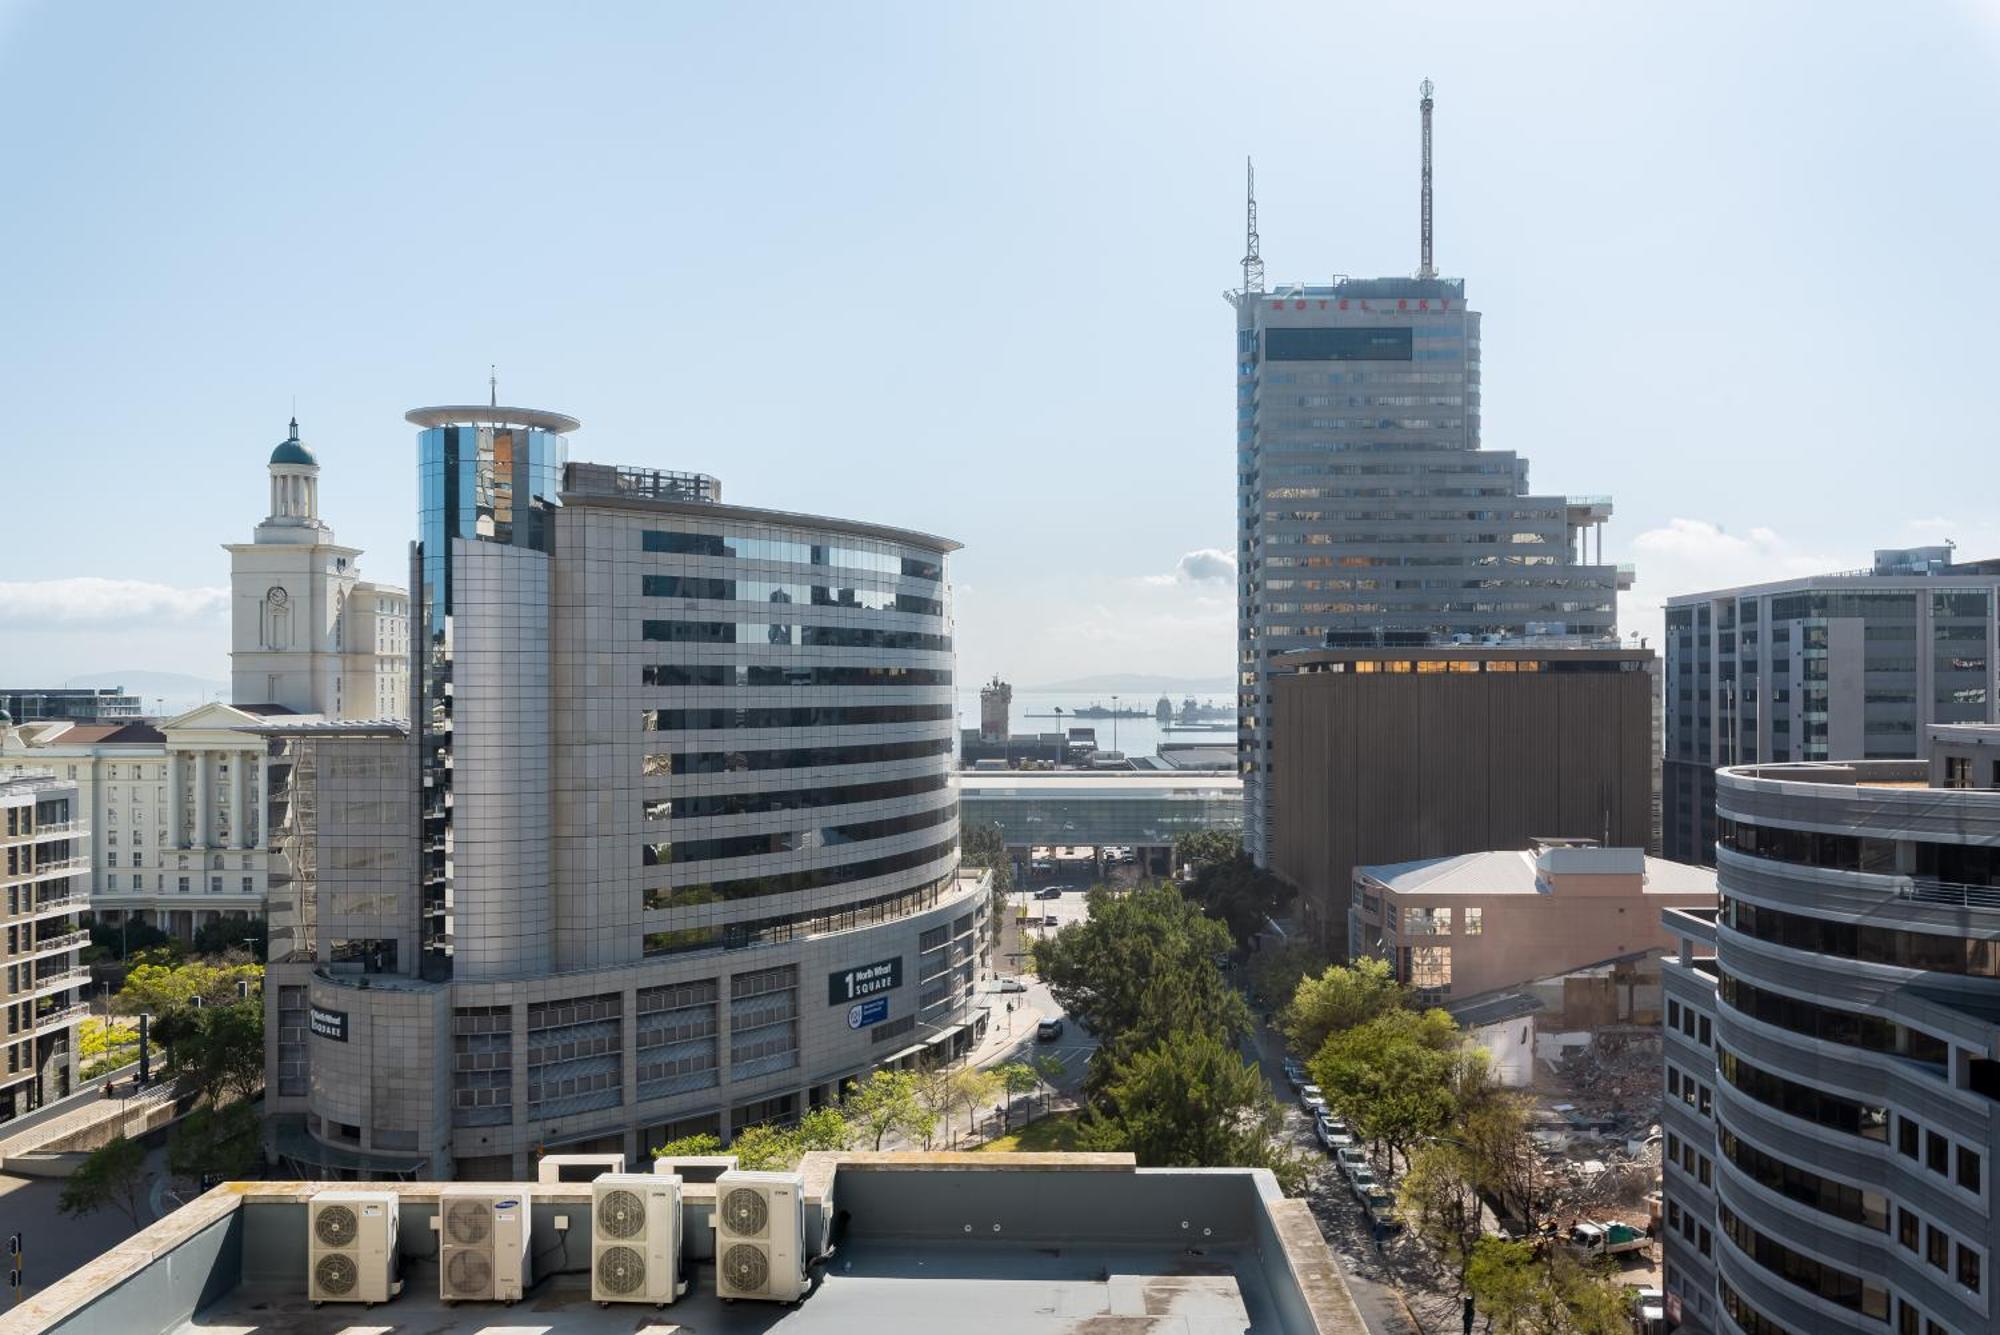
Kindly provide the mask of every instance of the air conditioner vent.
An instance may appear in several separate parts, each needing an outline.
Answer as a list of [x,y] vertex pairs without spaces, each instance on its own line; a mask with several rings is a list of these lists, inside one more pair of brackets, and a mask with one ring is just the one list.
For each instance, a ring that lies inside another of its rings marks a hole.
[[599,1290],[622,1298],[637,1293],[644,1288],[646,1280],[645,1259],[636,1249],[620,1245],[607,1248],[597,1258],[595,1273]]
[[461,1246],[477,1246],[486,1242],[491,1235],[491,1205],[483,1200],[459,1199],[451,1202],[445,1218],[445,1229],[451,1242]]
[[348,1255],[336,1253],[321,1256],[315,1264],[314,1273],[315,1283],[320,1291],[335,1297],[352,1293],[356,1287],[359,1275],[355,1261]]
[[314,1233],[319,1243],[326,1247],[344,1248],[353,1245],[358,1233],[358,1223],[354,1210],[346,1205],[325,1205],[318,1211],[314,1224]]
[[747,1237],[763,1237],[768,1226],[768,1208],[763,1194],[755,1189],[744,1187],[730,1191],[723,1203],[724,1226],[731,1234]]
[[764,1248],[748,1243],[738,1243],[728,1249],[722,1263],[727,1281],[735,1290],[750,1292],[764,1290],[770,1274],[769,1262]]
[[603,1236],[620,1239],[634,1238],[644,1230],[646,1222],[646,1209],[643,1201],[633,1190],[615,1189],[604,1194],[597,1214],[599,1231]]
[[452,1253],[446,1265],[446,1278],[448,1290],[454,1294],[474,1294],[484,1297],[490,1290],[494,1274],[493,1262],[483,1251],[459,1250]]

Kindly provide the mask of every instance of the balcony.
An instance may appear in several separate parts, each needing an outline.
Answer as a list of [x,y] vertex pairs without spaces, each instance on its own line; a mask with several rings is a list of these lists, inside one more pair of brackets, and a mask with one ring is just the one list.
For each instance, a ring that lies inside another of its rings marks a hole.
[[1897,884],[1897,897],[1915,902],[1963,908],[2000,909],[2000,887],[1975,885],[1913,878]]
[[73,856],[68,858],[43,861],[24,874],[24,879],[35,879],[59,873],[70,874],[89,871],[90,859],[86,856]]
[[41,900],[24,908],[20,916],[27,919],[40,919],[65,914],[85,911],[91,904],[87,895],[73,893]]
[[87,1003],[76,1003],[49,1011],[35,1017],[32,1023],[32,1032],[37,1036],[78,1022],[90,1015],[90,1009]]
[[86,833],[88,828],[85,822],[73,820],[71,821],[46,823],[36,826],[27,837],[36,840],[61,836],[70,836]]
[[75,967],[37,977],[25,995],[29,998],[39,998],[74,988],[88,985],[90,978],[89,968]]
[[35,941],[14,958],[18,961],[39,959],[81,948],[89,943],[89,931],[77,930]]

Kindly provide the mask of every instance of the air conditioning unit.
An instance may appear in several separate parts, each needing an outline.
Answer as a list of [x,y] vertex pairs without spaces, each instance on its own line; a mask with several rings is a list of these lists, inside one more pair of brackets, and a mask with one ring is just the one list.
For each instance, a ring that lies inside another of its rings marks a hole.
[[326,1302],[357,1302],[367,1304],[387,1301],[401,1289],[396,1270],[398,1223],[398,1197],[393,1192],[329,1191],[316,1194],[308,1203],[309,1298],[315,1305]]
[[795,1173],[731,1171],[717,1177],[714,1218],[717,1295],[724,1300],[755,1299],[790,1303],[799,1299],[805,1292],[803,1177]]
[[681,1241],[681,1179],[671,1175],[607,1173],[592,1182],[591,1269],[591,1298],[602,1306],[614,1302],[666,1305],[686,1290],[680,1279]]
[[459,1301],[501,1301],[511,1303],[521,1298],[529,1276],[531,1196],[516,1186],[498,1187],[455,1185],[440,1188],[438,1214],[440,1299],[447,1303]]

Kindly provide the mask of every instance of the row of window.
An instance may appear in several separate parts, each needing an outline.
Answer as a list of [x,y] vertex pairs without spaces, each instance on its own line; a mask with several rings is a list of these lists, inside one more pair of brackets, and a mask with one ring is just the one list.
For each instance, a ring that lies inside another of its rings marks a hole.
[[945,721],[954,717],[952,704],[838,705],[815,706],[666,709],[642,711],[642,730],[656,732],[708,729],[738,729],[820,727]]
[[[1910,1252],[1921,1254],[1932,1267],[1947,1274],[1952,1273],[1952,1239],[1946,1231],[1929,1222],[1920,1221],[1914,1213],[1899,1205],[1897,1209],[1897,1237],[1899,1245]],[[1981,1253],[1961,1242],[1956,1245],[1956,1277],[1959,1284],[1975,1295],[1980,1291],[1983,1267]],[[1922,1235],[1922,1247],[1918,1247],[1920,1230]]]
[[647,843],[643,850],[643,866],[673,865],[713,859],[805,851],[885,838],[933,827],[957,818],[956,803],[926,811],[868,821],[803,830],[766,832],[688,841]]
[[1702,1116],[1712,1116],[1713,1092],[1711,1087],[1669,1063],[1666,1067],[1668,1095],[1680,1098]]
[[[1402,935],[1450,935],[1453,931],[1454,908],[1405,906],[1403,912]],[[1483,933],[1483,907],[1463,907],[1463,935],[1479,935]]]
[[1666,1161],[1677,1164],[1703,1187],[1712,1187],[1713,1173],[1713,1162],[1707,1155],[1700,1153],[1692,1142],[1683,1141],[1676,1133],[1669,1131],[1666,1136]]
[[721,557],[745,560],[783,561],[820,566],[849,568],[937,581],[943,578],[942,558],[927,555],[911,555],[892,550],[761,537],[745,537],[722,533],[691,533],[651,530],[642,532],[642,551],[672,554]]
[[812,809],[916,796],[945,789],[951,783],[950,775],[938,774],[896,781],[773,791],[691,796],[667,799],[647,799],[642,812],[648,821],[682,818],[738,815]]
[[703,644],[733,644],[933,651],[951,651],[952,636],[918,632],[828,625],[800,625],[795,623],[644,620],[642,624],[642,638],[648,641]]
[[651,931],[644,934],[643,954],[653,956],[712,949],[736,949],[778,943],[862,927],[903,918],[935,906],[956,884],[955,870],[916,890],[894,892],[832,909],[806,910],[761,918],[668,931]]
[[1889,1229],[1887,1196],[1830,1179],[1781,1160],[1742,1140],[1725,1126],[1718,1131],[1722,1155],[1750,1178],[1766,1188],[1809,1207],[1880,1232]]
[[1737,1247],[1761,1267],[1789,1283],[1834,1304],[1886,1322],[1889,1316],[1888,1292],[1867,1280],[1792,1249],[1754,1228],[1723,1204],[1720,1208],[1722,1230]]
[[642,596],[804,605],[899,612],[942,617],[944,609],[942,600],[888,590],[762,580],[736,580],[709,576],[643,575]]
[[1883,1018],[1809,1002],[1760,988],[1722,972],[1719,976],[1719,995],[1727,1005],[1756,1020],[1824,1041],[1881,1053],[1891,1053],[1940,1067],[1949,1063],[1949,1046],[1944,1040]]
[[1712,1026],[1710,1017],[1697,1011],[1693,1006],[1683,1006],[1677,999],[1669,999],[1667,1006],[1667,1027],[1677,1030],[1703,1047],[1710,1046],[1712,1039]]
[[[1739,853],[1803,866],[1886,874],[1907,874],[1918,878],[1976,885],[2000,885],[2000,852],[1988,847],[1926,840],[1900,840],[1756,824],[1719,816],[1717,823],[1717,844]],[[1909,844],[1909,865],[1899,867],[1898,842]]]
[[790,872],[703,882],[676,887],[656,887],[646,891],[644,904],[647,909],[666,909],[800,892],[831,887],[919,867],[951,856],[957,845],[954,838],[926,848],[857,862]]
[[952,670],[927,668],[710,664],[654,664],[641,667],[642,685],[678,687],[901,687],[952,686]]
[[[1954,1176],[1952,1163],[1954,1144],[1948,1137],[1934,1130],[1924,1130],[1916,1121],[1898,1114],[1897,1145],[1899,1154],[1913,1161],[1922,1161],[1932,1172],[1945,1177]],[[1955,1180],[1959,1186],[1976,1195],[1982,1190],[1983,1162],[1981,1153],[1957,1144]]]
[[950,738],[888,743],[751,750],[654,753],[644,755],[642,773],[647,777],[745,772],[786,769],[849,766],[948,755],[954,746]]
[[1718,1067],[1723,1078],[1748,1097],[1788,1115],[1851,1135],[1886,1144],[1888,1139],[1888,1110],[1845,1098],[1758,1068],[1725,1050],[1718,1048]]
[[2000,979],[2000,939],[1978,939],[1910,931],[1866,924],[1831,920],[1754,905],[1739,899],[1724,897],[1720,917],[1727,926],[1752,938],[1804,952],[1922,971]]
[[1712,1234],[1708,1226],[1698,1222],[1695,1211],[1691,1209],[1684,1211],[1677,1200],[1669,1198],[1667,1202],[1667,1223],[1669,1230],[1679,1232],[1685,1240],[1695,1245],[1702,1256],[1709,1257],[1712,1252]]

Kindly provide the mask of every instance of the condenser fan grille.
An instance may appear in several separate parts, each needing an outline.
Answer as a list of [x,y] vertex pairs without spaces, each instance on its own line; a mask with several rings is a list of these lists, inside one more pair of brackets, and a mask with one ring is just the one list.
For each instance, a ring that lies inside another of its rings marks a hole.
[[353,1243],[358,1233],[358,1222],[354,1210],[348,1206],[335,1204],[321,1207],[317,1213],[314,1223],[315,1236],[321,1245],[331,1247],[345,1247]]
[[447,1210],[445,1224],[450,1241],[457,1245],[474,1246],[484,1243],[491,1236],[491,1210],[486,1202],[462,1200],[452,1202]]
[[743,1236],[763,1236],[768,1222],[768,1208],[762,1193],[750,1188],[738,1187],[729,1192],[724,1201],[723,1209],[726,1226],[729,1232]]
[[602,1291],[619,1295],[626,1295],[638,1292],[643,1288],[646,1278],[645,1260],[635,1248],[615,1246],[605,1249],[598,1258],[595,1266],[598,1285]]
[[769,1276],[769,1264],[764,1249],[753,1245],[740,1243],[730,1247],[724,1256],[722,1266],[729,1285],[739,1292],[755,1292],[765,1289]]
[[446,1279],[451,1292],[458,1294],[484,1294],[489,1291],[494,1273],[492,1263],[484,1253],[473,1251],[460,1251],[452,1254],[446,1264]]
[[341,1254],[323,1255],[315,1264],[314,1271],[315,1283],[321,1292],[334,1295],[350,1293],[355,1289],[358,1279],[358,1268],[351,1257]]
[[639,1195],[632,1191],[620,1189],[606,1192],[597,1206],[599,1233],[604,1236],[615,1238],[631,1238],[641,1233],[645,1225],[645,1206]]

